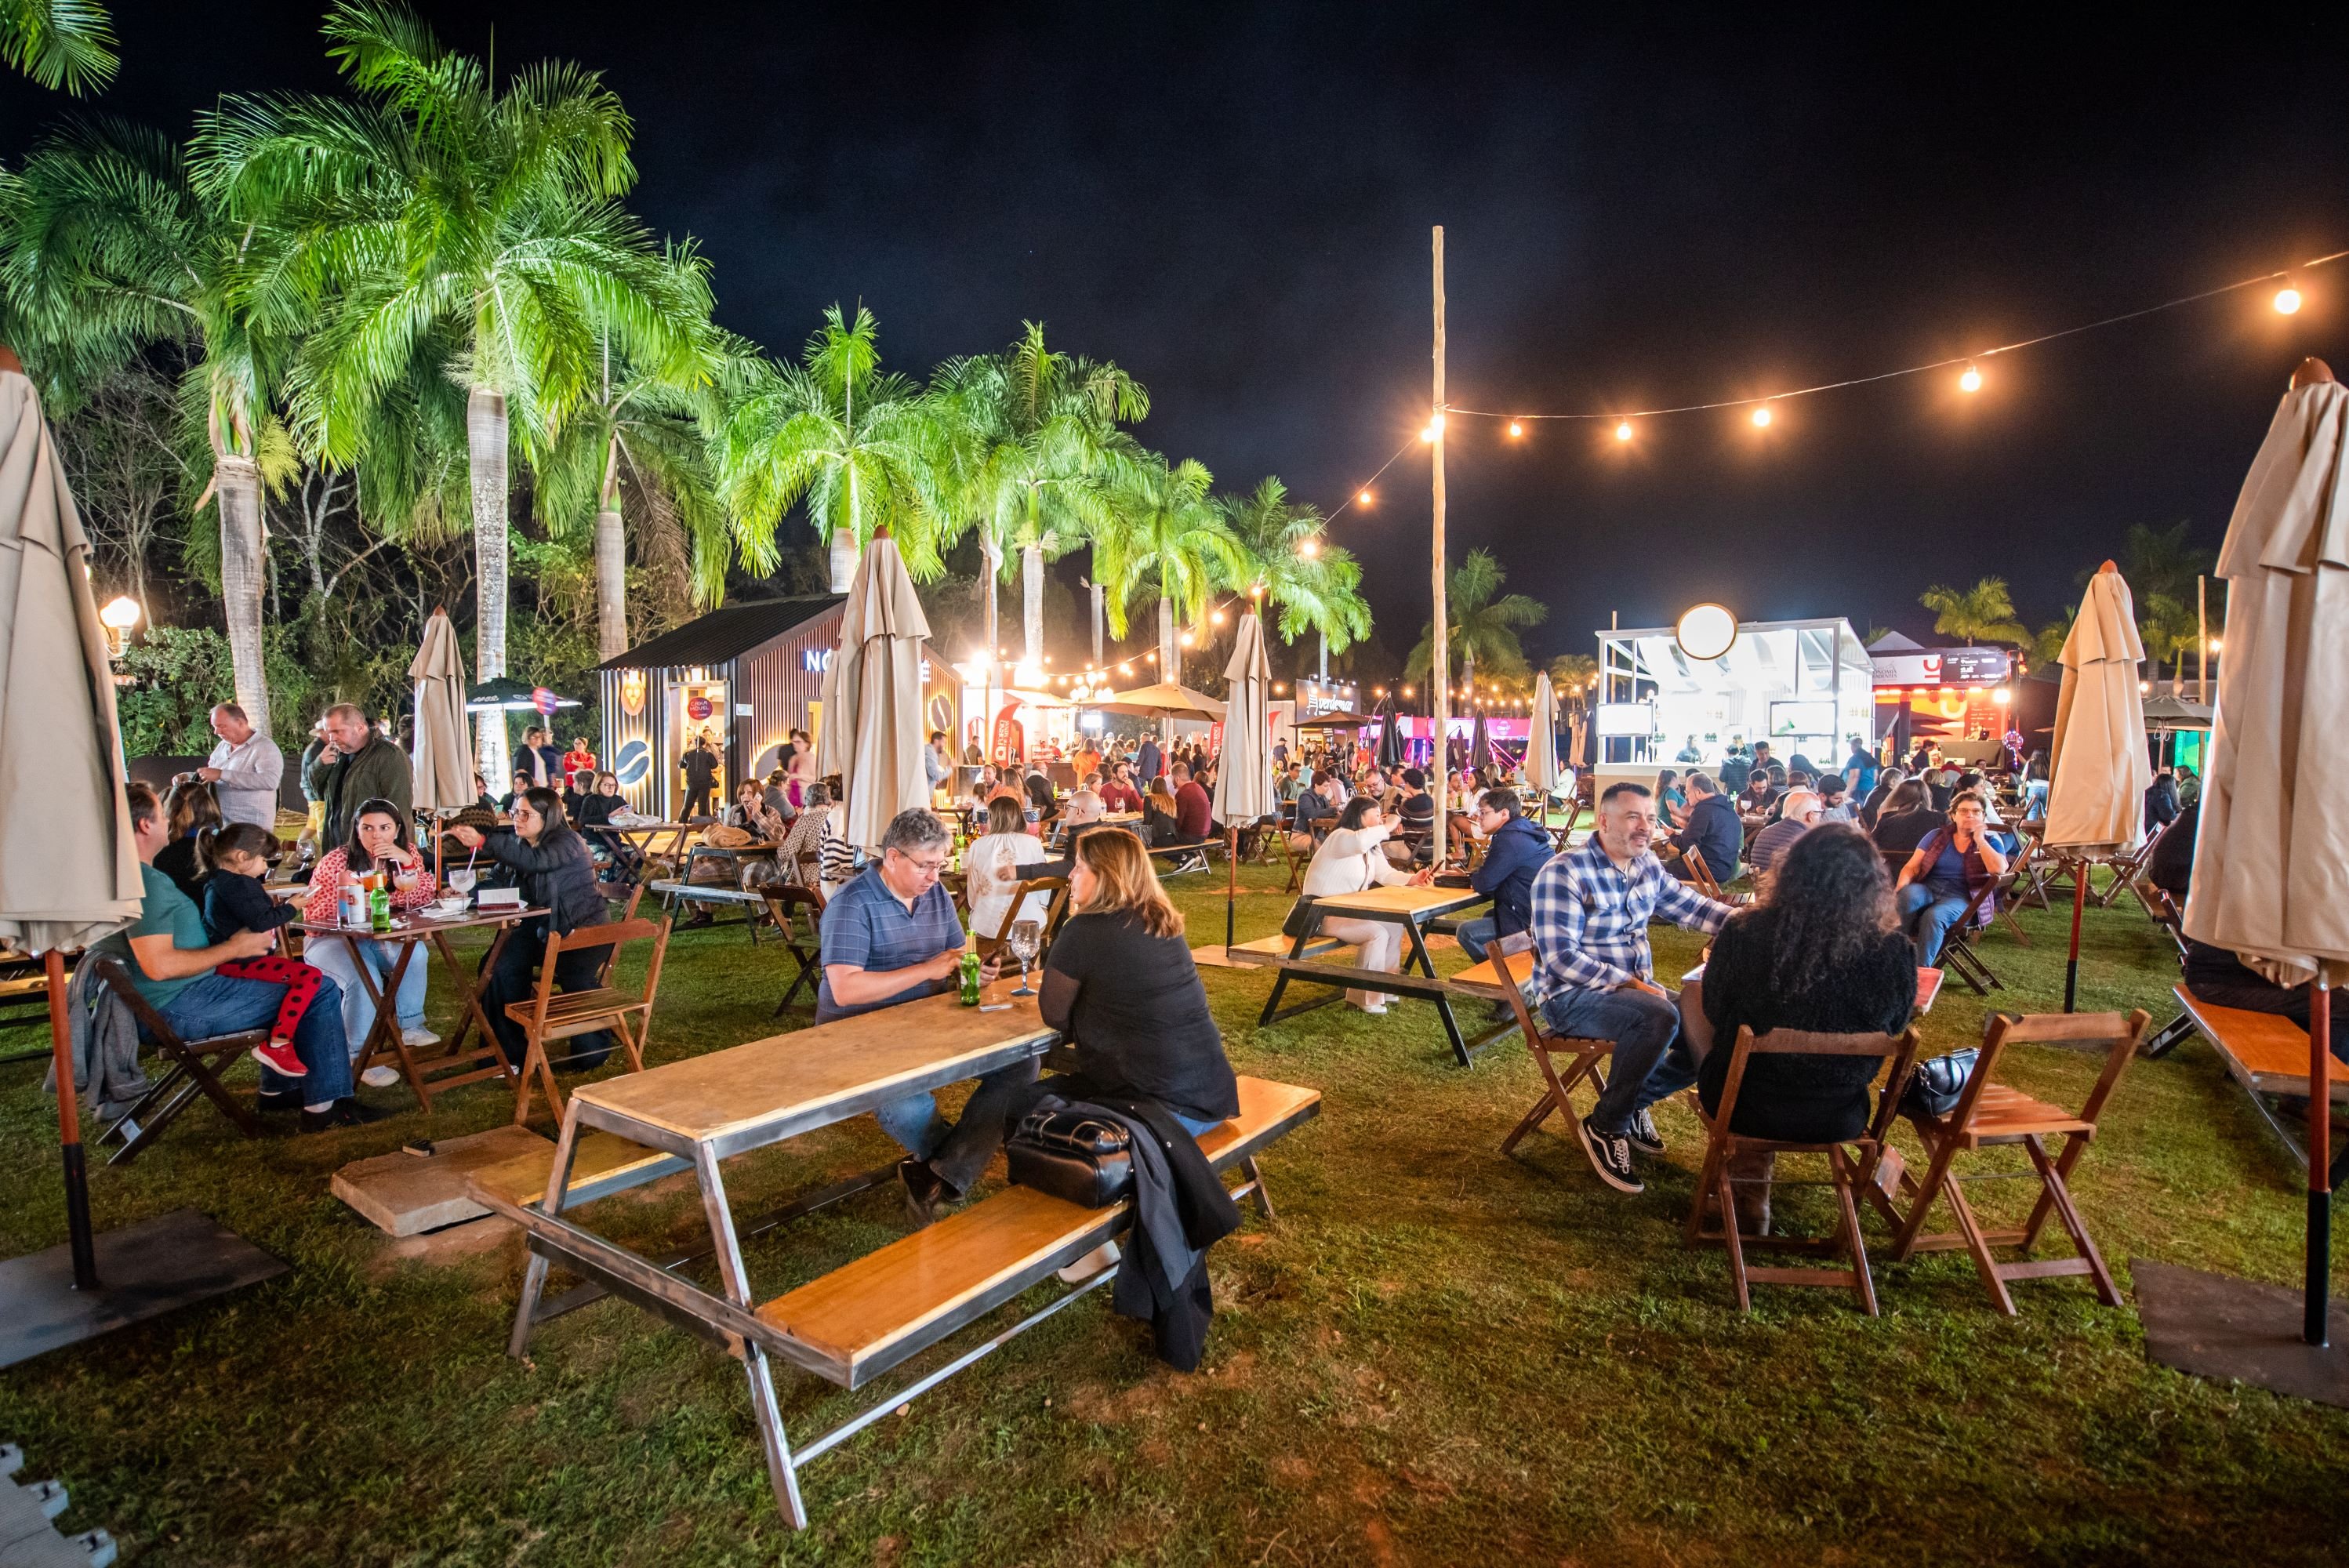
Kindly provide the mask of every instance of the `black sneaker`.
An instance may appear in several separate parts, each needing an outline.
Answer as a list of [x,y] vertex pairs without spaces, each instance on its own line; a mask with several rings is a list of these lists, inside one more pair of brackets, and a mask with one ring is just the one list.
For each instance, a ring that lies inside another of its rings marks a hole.
[[900,1161],[897,1171],[904,1187],[903,1202],[907,1220],[916,1229],[925,1228],[935,1221],[954,1196],[945,1182],[922,1161],[908,1158]]
[[1595,1128],[1588,1117],[1578,1122],[1579,1140],[1595,1170],[1602,1181],[1621,1192],[1635,1194],[1643,1191],[1643,1185],[1633,1172],[1630,1140],[1624,1134],[1605,1132]]
[[1635,1112],[1624,1134],[1634,1150],[1651,1156],[1661,1156],[1665,1153],[1666,1146],[1648,1108],[1642,1108]]
[[261,1090],[255,1094],[255,1109],[263,1113],[293,1111],[300,1109],[304,1102],[302,1092],[297,1089],[276,1091]]
[[299,1130],[305,1133],[369,1124],[384,1119],[391,1112],[366,1105],[354,1097],[338,1099],[324,1111],[302,1110]]

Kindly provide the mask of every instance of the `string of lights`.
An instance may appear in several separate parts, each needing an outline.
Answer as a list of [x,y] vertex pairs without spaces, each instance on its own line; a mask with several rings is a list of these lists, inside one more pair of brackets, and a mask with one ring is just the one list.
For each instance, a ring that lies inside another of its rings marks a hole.
[[[2349,258],[2348,249],[2189,294],[2012,342],[1888,370],[1771,393],[1648,408],[1550,412],[1502,412],[1449,404],[1435,411],[1415,438],[1420,444],[1433,444],[1449,415],[1507,422],[1508,437],[1522,438],[1526,421],[1613,422],[1616,440],[1629,443],[1637,434],[1636,420],[1745,408],[1754,426],[1766,428],[1773,421],[1773,406],[1797,398],[1963,366],[1957,378],[1960,390],[1971,395],[1986,384],[1982,364],[1994,357],[2178,309],[2265,284],[2278,284],[2271,304],[2278,314],[2294,315],[2305,302],[2302,273]],[[1375,482],[1414,444],[1409,439],[1326,517],[1332,521],[1350,507],[1372,505]]]

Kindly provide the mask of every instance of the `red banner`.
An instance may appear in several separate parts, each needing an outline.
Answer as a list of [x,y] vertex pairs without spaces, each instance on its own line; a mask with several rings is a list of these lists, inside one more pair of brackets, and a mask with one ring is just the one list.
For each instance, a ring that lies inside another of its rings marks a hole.
[[1210,722],[1206,744],[1210,756],[1219,756],[1223,746],[1225,726],[1221,719]]
[[1018,704],[1009,704],[1002,708],[995,719],[989,756],[990,762],[999,767],[1025,761],[1024,727],[1015,718]]

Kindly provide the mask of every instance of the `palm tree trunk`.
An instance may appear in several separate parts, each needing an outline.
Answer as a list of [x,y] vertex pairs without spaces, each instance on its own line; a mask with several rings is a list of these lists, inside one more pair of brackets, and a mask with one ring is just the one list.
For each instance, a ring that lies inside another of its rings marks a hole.
[[1002,559],[999,546],[992,538],[982,536],[981,544],[985,586],[985,645],[983,651],[985,705],[981,717],[980,743],[982,749],[988,748],[992,733],[992,722],[997,710],[998,674],[1000,645],[998,595]]
[[224,454],[216,457],[215,481],[220,521],[222,583],[226,632],[231,649],[236,700],[253,727],[264,736],[271,735],[271,715],[264,664],[262,603],[264,583],[260,477],[251,459]]
[[1020,665],[1040,674],[1043,661],[1041,607],[1044,561],[1040,542],[1022,547],[1022,588],[1023,650]]
[[1171,599],[1162,595],[1159,601],[1159,627],[1160,678],[1169,682],[1179,682],[1180,671],[1176,650],[1174,606]]
[[[478,386],[471,390],[467,409],[469,467],[475,535],[477,583],[476,680],[489,681],[505,675],[509,553],[508,500],[509,469],[509,429],[506,402],[502,395]],[[491,710],[479,715],[476,760],[486,779],[503,781],[510,775],[503,711]]]
[[1089,583],[1092,603],[1092,667],[1097,670],[1103,666],[1104,653],[1105,605],[1104,589],[1097,579]]
[[843,528],[835,531],[829,543],[828,563],[832,593],[844,594],[851,589],[860,557],[860,552],[852,530]]
[[594,538],[597,595],[599,656],[606,661],[626,651],[627,643],[626,588],[626,537],[619,504],[617,480],[618,442],[616,435],[607,439],[606,463]]
[[1326,632],[1319,634],[1319,656],[1318,679],[1326,684],[1329,677],[1328,663],[1329,648]]

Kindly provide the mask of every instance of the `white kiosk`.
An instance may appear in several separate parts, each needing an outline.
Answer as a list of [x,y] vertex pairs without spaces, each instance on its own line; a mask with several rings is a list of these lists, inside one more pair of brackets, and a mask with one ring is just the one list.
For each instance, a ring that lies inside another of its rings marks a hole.
[[1731,743],[1765,741],[1781,762],[1800,753],[1825,769],[1839,765],[1853,736],[1872,742],[1874,724],[1873,664],[1857,632],[1842,618],[1738,624],[1716,605],[1690,611],[1678,627],[1599,632],[1600,686],[1594,719],[1599,749],[1595,773],[1599,789],[1620,779],[1652,784],[1659,769],[1718,770]]

